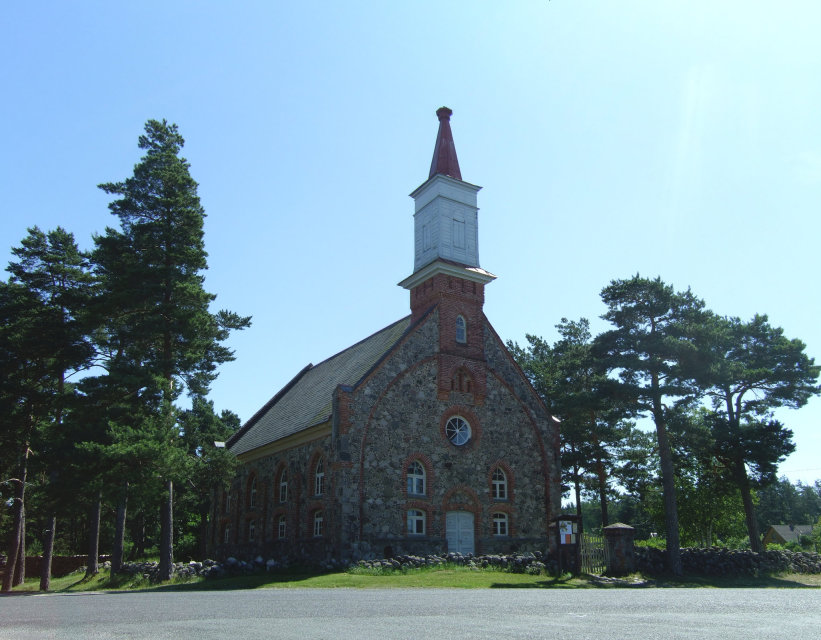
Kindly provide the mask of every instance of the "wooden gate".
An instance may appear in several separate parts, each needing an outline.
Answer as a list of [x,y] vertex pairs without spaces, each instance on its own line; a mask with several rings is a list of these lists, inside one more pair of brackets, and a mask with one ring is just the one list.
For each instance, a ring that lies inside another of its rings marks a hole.
[[607,544],[603,537],[599,535],[591,534],[585,532],[580,537],[580,561],[582,573],[597,575],[603,575],[607,570],[609,561]]

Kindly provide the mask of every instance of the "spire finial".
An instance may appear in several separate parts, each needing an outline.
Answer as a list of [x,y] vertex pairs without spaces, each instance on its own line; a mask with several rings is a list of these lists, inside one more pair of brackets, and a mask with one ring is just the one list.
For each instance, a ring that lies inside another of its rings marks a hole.
[[453,111],[449,108],[444,106],[435,111],[439,121],[439,126],[429,177],[430,178],[437,174],[443,174],[462,181],[459,165],[449,121]]

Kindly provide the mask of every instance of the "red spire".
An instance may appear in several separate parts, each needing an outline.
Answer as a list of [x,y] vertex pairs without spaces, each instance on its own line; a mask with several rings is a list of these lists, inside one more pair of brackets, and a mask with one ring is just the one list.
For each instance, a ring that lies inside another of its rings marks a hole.
[[449,120],[452,114],[452,110],[446,107],[442,107],[435,111],[440,123],[431,166],[429,177],[430,178],[437,174],[443,174],[462,181],[462,179]]

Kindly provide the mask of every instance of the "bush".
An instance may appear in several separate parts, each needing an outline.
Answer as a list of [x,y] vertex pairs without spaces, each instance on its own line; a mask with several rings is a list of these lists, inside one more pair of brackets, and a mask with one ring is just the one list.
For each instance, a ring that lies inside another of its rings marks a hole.
[[634,544],[638,547],[650,548],[662,550],[666,550],[666,539],[662,537],[655,537],[653,538],[649,538],[645,540],[636,540]]

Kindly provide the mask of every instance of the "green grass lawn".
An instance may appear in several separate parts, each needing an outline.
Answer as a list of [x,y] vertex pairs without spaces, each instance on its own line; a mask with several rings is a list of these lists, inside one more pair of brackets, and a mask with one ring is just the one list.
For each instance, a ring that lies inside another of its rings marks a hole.
[[[453,565],[399,571],[358,569],[325,573],[290,571],[229,577],[209,580],[198,578],[155,585],[139,576],[116,575],[112,578],[107,570],[102,570],[96,576],[89,578],[80,573],[52,579],[51,592],[103,591],[108,590],[216,590],[270,588],[448,588],[474,589],[499,588],[557,588],[566,589],[589,588],[660,588],[679,587],[702,588],[726,588],[821,587],[821,575],[789,574],[776,576],[748,577],[713,577],[691,576],[680,578],[650,578],[637,574],[621,579],[586,576],[573,577],[568,574],[559,577],[508,572],[496,569],[479,569]],[[30,578],[14,592],[35,592],[39,590],[39,578]]]

